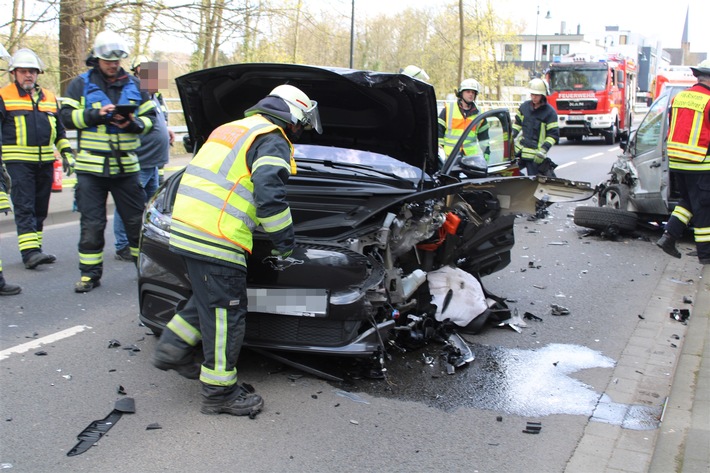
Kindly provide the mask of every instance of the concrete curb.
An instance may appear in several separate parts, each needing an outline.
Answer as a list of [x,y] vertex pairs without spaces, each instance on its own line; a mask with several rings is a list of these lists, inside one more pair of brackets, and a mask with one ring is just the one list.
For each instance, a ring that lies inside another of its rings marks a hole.
[[708,473],[710,464],[710,264],[702,267],[701,275],[680,357],[673,380],[673,384],[656,444],[649,472],[654,473],[680,472],[687,473]]

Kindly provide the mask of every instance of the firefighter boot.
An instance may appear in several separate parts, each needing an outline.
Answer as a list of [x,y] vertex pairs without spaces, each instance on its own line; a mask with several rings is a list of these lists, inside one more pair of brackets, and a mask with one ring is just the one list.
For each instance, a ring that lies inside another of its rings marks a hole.
[[21,291],[21,286],[6,283],[2,283],[4,285],[0,286],[0,296],[4,296],[15,295],[19,294]]
[[208,415],[214,415],[223,413],[238,416],[244,416],[248,415],[252,417],[259,413],[263,408],[264,402],[261,396],[244,387],[244,385],[237,385],[227,388],[220,386],[213,386],[202,383],[202,399],[201,413]]
[[681,254],[676,247],[676,239],[668,233],[664,232],[662,236],[655,244],[662,249],[665,253],[676,258],[681,258]]
[[100,286],[100,279],[94,279],[88,276],[82,276],[80,280],[76,283],[74,289],[76,293],[86,293]]
[[38,266],[42,264],[53,264],[56,260],[56,256],[50,254],[42,253],[40,250],[31,254],[24,262],[26,269],[34,269]]
[[199,379],[201,368],[200,364],[194,361],[194,347],[181,347],[160,339],[152,360],[154,366],[162,371],[174,370],[180,375],[189,379]]

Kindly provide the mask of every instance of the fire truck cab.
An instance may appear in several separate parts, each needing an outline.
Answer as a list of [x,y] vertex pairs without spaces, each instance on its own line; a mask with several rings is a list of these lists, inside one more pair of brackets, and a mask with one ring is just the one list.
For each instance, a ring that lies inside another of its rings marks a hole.
[[618,142],[622,134],[628,135],[631,129],[633,100],[635,96],[637,67],[635,61],[621,55],[607,55],[602,58],[593,58],[575,54],[563,57],[557,62],[551,63],[547,76],[551,91],[548,101],[558,114],[560,136],[573,141],[581,141],[584,136],[601,136],[608,145]]

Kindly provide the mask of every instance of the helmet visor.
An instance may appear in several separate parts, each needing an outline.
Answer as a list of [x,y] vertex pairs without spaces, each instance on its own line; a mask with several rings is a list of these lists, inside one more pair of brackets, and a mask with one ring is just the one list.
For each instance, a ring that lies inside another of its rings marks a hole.
[[95,51],[96,57],[104,60],[111,61],[116,61],[127,57],[128,56],[127,52],[121,49],[103,48],[103,47]]
[[311,107],[303,111],[304,117],[302,120],[304,127],[308,129],[314,129],[318,134],[322,134],[322,127],[318,109],[316,101],[311,101]]

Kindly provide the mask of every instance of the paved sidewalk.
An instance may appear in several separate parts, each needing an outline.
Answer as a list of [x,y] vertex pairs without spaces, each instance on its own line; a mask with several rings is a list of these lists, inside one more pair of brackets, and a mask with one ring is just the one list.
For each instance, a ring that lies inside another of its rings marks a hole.
[[[685,256],[680,260],[671,259],[633,334],[615,368],[610,382],[605,391],[620,406],[657,406],[665,400],[660,427],[650,430],[634,430],[596,421],[589,422],[575,452],[568,463],[566,471],[573,473],[613,472],[710,473],[710,342],[710,266],[699,265],[696,258]],[[689,309],[691,314],[687,326],[670,317],[672,308]],[[688,298],[693,301],[693,305],[683,302]],[[653,257],[665,258],[661,253]]]

